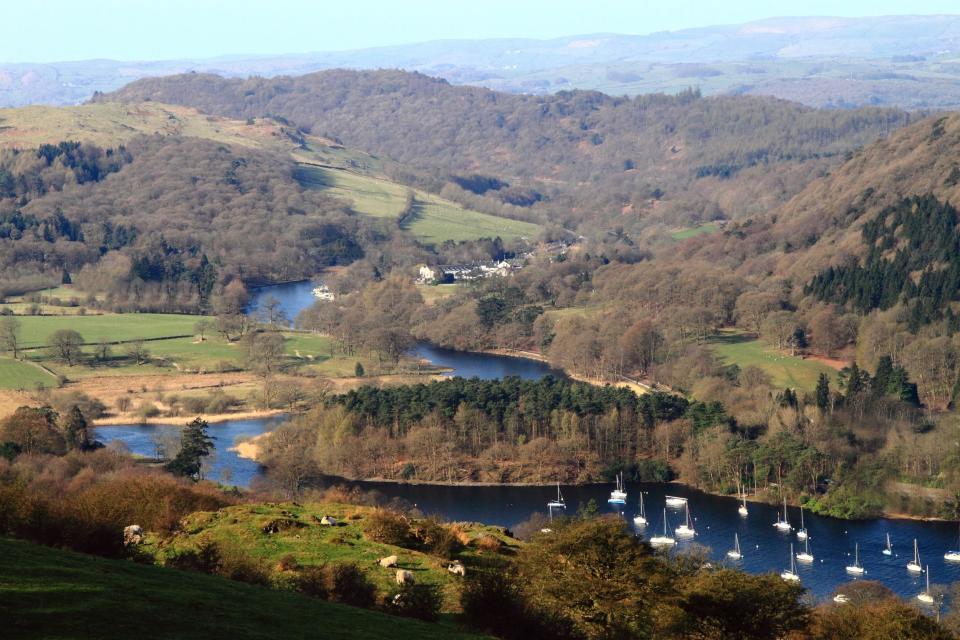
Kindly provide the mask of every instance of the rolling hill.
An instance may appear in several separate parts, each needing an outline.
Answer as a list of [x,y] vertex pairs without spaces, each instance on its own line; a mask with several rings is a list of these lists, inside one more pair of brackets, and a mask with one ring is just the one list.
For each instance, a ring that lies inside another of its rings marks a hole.
[[513,95],[475,87],[454,86],[443,80],[399,71],[360,72],[337,70],[296,77],[232,79],[199,73],[138,81],[96,100],[131,102],[153,101],[188,105],[208,113],[241,120],[274,113],[305,130],[377,156],[385,156],[442,180],[451,180],[493,206],[508,207],[532,217],[596,235],[598,219],[608,227],[637,228],[650,220],[667,221],[674,227],[720,218],[744,217],[768,211],[788,199],[814,177],[839,164],[845,154],[917,119],[912,114],[890,109],[818,110],[783,101],[749,96],[705,98],[692,91],[678,96],[650,95],[630,99],[589,92],[564,92],[549,96]]
[[419,189],[410,189],[388,179],[383,171],[384,161],[371,155],[349,149],[329,139],[304,134],[293,127],[267,117],[238,120],[205,114],[193,108],[152,102],[136,103],[99,103],[68,107],[35,106],[0,110],[0,148],[24,149],[73,140],[109,147],[127,143],[143,135],[171,138],[193,138],[250,149],[262,150],[293,158],[298,163],[295,175],[306,188],[323,192],[346,202],[356,213],[383,218],[398,218],[404,209],[408,191],[414,195],[413,210],[405,227],[426,244],[501,236],[505,240],[537,236],[538,225],[480,213]]
[[598,90],[617,95],[677,91],[697,85],[707,94],[743,94],[776,96],[815,106],[889,105],[910,108],[953,108],[960,104],[960,71],[956,62],[960,30],[960,17],[953,15],[910,16],[773,18],[742,24],[720,25],[638,35],[604,33],[575,35],[545,40],[526,39],[448,40],[359,50],[256,56],[226,56],[210,59],[151,61],[92,60],[46,64],[0,64],[0,104],[14,106],[43,103],[57,105],[79,103],[99,91],[112,91],[136,79],[190,72],[214,73],[228,77],[298,75],[333,68],[369,69],[396,68],[443,77],[455,84],[481,85],[508,92],[541,94],[575,89]]

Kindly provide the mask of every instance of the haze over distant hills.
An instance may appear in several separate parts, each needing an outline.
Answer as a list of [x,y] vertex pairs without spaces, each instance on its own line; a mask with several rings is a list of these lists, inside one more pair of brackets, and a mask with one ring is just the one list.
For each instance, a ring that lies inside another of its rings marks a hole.
[[[47,64],[0,64],[0,105],[13,106],[37,103],[68,104],[84,101],[96,91],[110,91],[139,78],[194,71],[230,76],[302,74],[329,68],[396,68],[418,71],[460,84],[474,84],[511,92],[544,93],[575,89],[597,89],[613,95],[676,91],[698,85],[705,94],[747,94],[770,95],[818,106],[890,105],[911,108],[954,108],[960,105],[960,15],[849,18],[813,17],[770,19],[738,25],[716,26],[644,35],[592,34],[549,39],[448,40],[350,51],[257,56],[230,55],[211,59],[125,62],[105,59]],[[643,31],[643,25],[624,25],[625,29]],[[305,48],[319,43],[302,43]]]

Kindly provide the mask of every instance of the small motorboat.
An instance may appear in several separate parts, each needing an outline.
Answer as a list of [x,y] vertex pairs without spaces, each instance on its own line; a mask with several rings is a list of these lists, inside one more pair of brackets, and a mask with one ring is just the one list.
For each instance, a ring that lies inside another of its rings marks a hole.
[[839,592],[838,594],[834,596],[833,601],[839,604],[846,604],[850,602],[850,600],[848,596]]
[[667,507],[676,508],[683,508],[687,503],[687,498],[666,495],[665,498],[665,503]]

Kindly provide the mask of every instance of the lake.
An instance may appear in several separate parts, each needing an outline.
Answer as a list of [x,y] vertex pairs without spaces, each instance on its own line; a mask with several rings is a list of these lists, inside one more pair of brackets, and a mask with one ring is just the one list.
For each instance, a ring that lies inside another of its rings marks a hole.
[[251,290],[247,310],[247,314],[255,314],[265,299],[271,296],[278,301],[280,307],[292,325],[299,313],[311,305],[316,299],[312,290],[318,286],[319,281],[307,280],[294,282],[260,287]]
[[[960,581],[960,563],[950,564],[943,560],[944,551],[958,547],[956,524],[895,520],[845,521],[805,514],[805,518],[813,564],[797,566],[803,584],[819,597],[827,597],[836,586],[850,580],[844,568],[851,563],[855,543],[860,543],[860,559],[867,572],[862,578],[881,581],[900,595],[910,599],[923,589],[924,576],[908,574],[905,565],[911,557],[914,537],[918,542],[922,565],[929,563],[933,585]],[[778,572],[789,566],[790,543],[800,549],[795,533],[781,534],[772,526],[777,518],[777,507],[750,503],[748,517],[739,517],[735,500],[709,495],[675,485],[627,483],[628,504],[615,510],[606,503],[612,485],[569,486],[562,488],[570,513],[593,499],[603,512],[618,513],[630,528],[643,490],[650,524],[636,534],[646,536],[663,530],[664,495],[687,496],[698,536],[691,542],[679,542],[678,552],[694,544],[706,546],[715,562],[727,562],[724,556],[738,533],[744,558],[733,565],[751,573]],[[410,502],[426,514],[438,514],[449,520],[467,520],[512,527],[535,513],[547,513],[546,502],[556,494],[554,487],[464,486],[421,485],[374,482],[342,482]],[[411,353],[451,370],[450,374],[489,379],[512,375],[532,380],[554,372],[546,364],[523,358],[460,352],[421,343]],[[234,420],[211,425],[210,432],[216,439],[217,453],[208,477],[244,487],[261,471],[259,465],[228,450],[238,438],[255,436],[275,428],[284,417],[255,420]],[[94,433],[100,441],[122,440],[134,453],[153,455],[153,436],[165,429],[179,429],[179,425],[100,427]],[[266,295],[274,295],[291,318],[313,301],[311,281],[256,290],[251,306]],[[683,511],[667,510],[670,531],[683,521]],[[887,532],[892,538],[895,553],[887,558],[881,552]],[[799,509],[789,509],[791,524],[799,525]]]

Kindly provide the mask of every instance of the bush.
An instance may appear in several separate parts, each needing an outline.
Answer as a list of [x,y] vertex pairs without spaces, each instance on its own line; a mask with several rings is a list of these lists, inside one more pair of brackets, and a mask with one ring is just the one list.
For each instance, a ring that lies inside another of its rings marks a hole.
[[448,528],[433,519],[426,519],[416,528],[415,535],[420,544],[431,554],[444,559],[452,558],[463,549],[463,545],[455,534]]
[[356,564],[350,563],[341,563],[324,566],[325,583],[329,599],[333,601],[360,607],[372,607],[375,601],[376,590],[374,586],[366,577]]
[[399,615],[432,622],[438,619],[442,603],[442,597],[439,586],[434,584],[408,584],[401,585],[400,591],[386,600],[385,607],[389,612]]
[[554,638],[559,639],[576,637],[569,622],[539,612],[531,606],[521,588],[512,577],[500,572],[472,572],[466,580],[461,596],[461,604],[465,621],[471,627],[482,632],[491,633],[508,640],[526,640],[530,638]]
[[383,509],[378,509],[369,516],[364,524],[364,532],[370,540],[402,547],[410,542],[410,528],[407,518],[399,513]]
[[154,404],[149,402],[140,406],[137,411],[137,416],[142,419],[147,419],[159,416],[161,412],[159,408]]
[[641,482],[669,482],[672,478],[672,474],[668,464],[662,460],[647,460],[639,460],[636,466],[636,477]]
[[204,541],[199,544],[196,549],[189,549],[178,551],[166,559],[164,565],[170,567],[183,570],[188,570],[211,574],[219,573],[223,563],[219,547],[215,542]]
[[300,568],[294,582],[294,588],[298,591],[312,597],[323,599],[328,599],[329,595],[327,588],[326,575],[323,567],[319,566],[308,566]]

